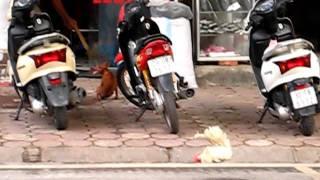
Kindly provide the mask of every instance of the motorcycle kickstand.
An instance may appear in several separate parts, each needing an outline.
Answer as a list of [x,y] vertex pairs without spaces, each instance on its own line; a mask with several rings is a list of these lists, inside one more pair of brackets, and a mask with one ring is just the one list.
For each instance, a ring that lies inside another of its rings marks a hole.
[[257,121],[258,124],[262,124],[264,118],[268,110],[268,104],[266,101],[266,105],[265,103],[264,108],[259,120],[260,121]]
[[20,101],[16,115],[14,119],[15,121],[19,121],[19,118],[22,110],[24,106],[24,101],[22,98],[21,101]]
[[147,108],[148,107],[142,107],[140,112],[139,113],[139,114],[135,120],[135,122],[140,122],[141,119],[145,112],[146,112]]

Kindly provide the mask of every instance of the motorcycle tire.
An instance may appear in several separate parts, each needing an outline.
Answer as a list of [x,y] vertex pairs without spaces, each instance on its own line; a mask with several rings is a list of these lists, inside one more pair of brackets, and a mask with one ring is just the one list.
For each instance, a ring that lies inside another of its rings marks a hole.
[[300,119],[300,132],[305,136],[312,136],[315,130],[315,120],[313,116],[307,116],[309,117],[304,117]]
[[[118,66],[117,75],[117,80],[118,86],[121,92],[125,97],[127,100],[133,104],[138,107],[142,107],[143,105],[139,100],[139,99],[135,93],[130,83],[130,81],[131,80],[126,78],[128,77],[130,78],[125,65],[126,64],[122,63]],[[146,109],[151,110],[152,110],[151,106]],[[128,80],[129,82],[127,82]]]
[[64,105],[63,107],[52,107],[53,113],[54,123],[57,130],[65,130],[68,126],[67,109]]
[[156,81],[157,84],[156,85],[158,89],[159,93],[162,98],[163,102],[164,110],[163,112],[164,118],[170,130],[170,133],[175,134],[177,134],[179,131],[179,124],[177,111],[176,104],[176,98],[173,92],[169,92],[164,90],[164,89],[159,81]]

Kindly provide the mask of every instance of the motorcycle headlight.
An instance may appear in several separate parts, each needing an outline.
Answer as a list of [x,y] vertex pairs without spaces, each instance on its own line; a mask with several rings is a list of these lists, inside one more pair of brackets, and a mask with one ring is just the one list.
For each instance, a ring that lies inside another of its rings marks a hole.
[[31,5],[33,1],[34,0],[17,0],[16,2],[15,0],[14,7],[23,8]]
[[256,5],[254,9],[254,11],[256,11],[258,13],[262,14],[266,14],[272,12],[274,10],[275,4],[276,3],[275,0],[259,0]]

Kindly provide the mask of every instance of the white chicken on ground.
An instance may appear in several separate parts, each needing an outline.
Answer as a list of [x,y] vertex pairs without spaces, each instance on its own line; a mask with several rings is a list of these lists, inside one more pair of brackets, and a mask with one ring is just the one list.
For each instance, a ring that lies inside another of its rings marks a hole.
[[214,126],[208,128],[204,130],[204,132],[200,134],[198,133],[193,137],[198,138],[204,138],[209,140],[212,145],[205,148],[200,154],[196,156],[195,160],[204,163],[221,162],[232,158],[232,150],[230,141],[227,136],[219,126]]

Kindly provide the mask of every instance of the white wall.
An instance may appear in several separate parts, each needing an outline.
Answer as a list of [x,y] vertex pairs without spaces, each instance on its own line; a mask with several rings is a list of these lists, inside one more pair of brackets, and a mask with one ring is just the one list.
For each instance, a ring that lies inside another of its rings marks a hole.
[[2,52],[6,52],[7,50],[7,31],[9,24],[7,17],[7,13],[9,8],[9,0],[0,0],[0,53]]

